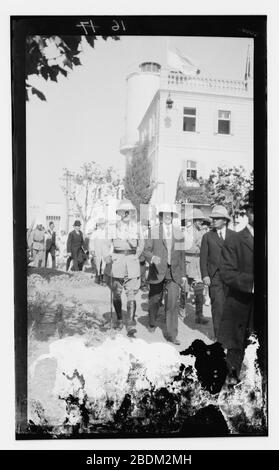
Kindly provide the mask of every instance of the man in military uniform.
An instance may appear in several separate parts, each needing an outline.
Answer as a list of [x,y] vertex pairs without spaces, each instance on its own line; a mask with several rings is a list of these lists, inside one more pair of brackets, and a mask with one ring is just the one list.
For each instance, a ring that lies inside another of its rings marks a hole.
[[110,254],[105,258],[106,264],[106,268],[105,272],[108,284],[112,291],[112,299],[117,318],[116,328],[120,330],[123,328],[122,303],[121,296],[124,287],[127,298],[127,332],[128,336],[133,336],[136,332],[136,322],[135,318],[136,310],[136,302],[135,297],[140,287],[140,264],[139,259],[143,250],[144,241],[140,234],[140,231],[136,219],[136,209],[129,200],[122,200],[117,208],[116,212],[120,219],[117,224],[115,236],[111,241]]
[[[206,230],[203,223],[207,220],[200,209],[194,208],[192,216],[192,222],[185,231],[186,244],[188,241],[188,246],[186,246],[186,268],[187,282],[194,292],[195,310],[195,322],[199,324],[205,324],[209,321],[203,316],[204,288],[200,270],[200,254],[201,242]],[[183,303],[180,307],[184,307]]]

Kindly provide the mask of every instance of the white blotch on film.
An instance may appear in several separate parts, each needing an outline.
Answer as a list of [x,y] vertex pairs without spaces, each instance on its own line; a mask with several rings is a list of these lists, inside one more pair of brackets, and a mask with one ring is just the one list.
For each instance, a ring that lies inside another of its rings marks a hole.
[[[43,359],[51,358],[57,361],[55,383],[52,391],[53,399],[65,404],[65,414],[60,424],[73,426],[84,423],[81,408],[86,408],[90,425],[112,423],[127,394],[135,402],[147,391],[166,390],[177,398],[178,410],[183,413],[183,408],[187,409],[187,413],[193,415],[199,410],[210,405],[218,407],[224,417],[231,434],[239,434],[250,428],[254,430],[262,428],[265,399],[262,390],[262,379],[257,360],[258,341],[253,335],[250,339],[250,343],[246,349],[240,382],[234,387],[223,386],[220,393],[213,395],[201,387],[195,368],[195,357],[190,355],[182,357],[173,346],[165,343],[148,344],[143,339],[131,339],[118,335],[114,338],[108,338],[98,347],[88,347],[82,338],[68,337],[50,343],[48,354],[41,355],[31,366],[29,371],[31,380],[35,377],[37,367]],[[187,370],[187,382],[177,379],[182,362]],[[135,406],[133,413],[136,414],[139,407]],[[187,395],[185,387],[191,392]]]

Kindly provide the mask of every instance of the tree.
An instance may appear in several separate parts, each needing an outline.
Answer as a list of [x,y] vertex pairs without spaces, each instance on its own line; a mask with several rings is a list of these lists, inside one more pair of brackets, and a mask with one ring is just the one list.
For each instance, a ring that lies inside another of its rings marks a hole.
[[[27,102],[29,98],[29,92],[36,95],[42,100],[46,101],[45,95],[39,90],[28,82],[29,77],[34,74],[47,80],[56,81],[60,74],[67,77],[69,72],[73,67],[81,65],[80,57],[78,57],[81,52],[81,43],[83,36],[93,49],[97,36],[92,35],[78,36],[38,36],[28,36],[26,39],[26,63],[25,72],[26,94]],[[113,40],[119,40],[120,36],[110,36]],[[109,36],[100,36],[106,41]]]
[[245,169],[241,166],[237,167],[227,168],[218,168],[217,170],[213,170],[210,175],[208,181],[208,185],[210,189],[209,196],[211,205],[219,204],[225,206],[235,222],[235,217],[242,211],[242,207],[246,200],[249,190],[253,189],[254,179],[253,170],[248,176]]
[[105,169],[100,165],[93,161],[88,163],[83,164],[79,172],[71,172],[67,169],[64,170],[62,189],[66,197],[68,204],[68,208],[71,202],[76,213],[81,219],[83,223],[83,229],[86,233],[86,227],[92,216],[94,208],[96,204],[107,200],[109,196],[115,195],[116,190],[121,182],[120,176],[114,168],[110,167]]
[[147,140],[142,144],[137,144],[133,150],[130,162],[127,163],[126,174],[124,181],[124,185],[126,197],[132,202],[136,209],[138,214],[140,214],[140,204],[149,204],[155,187],[156,186],[152,178],[152,163],[148,156],[148,150],[149,144]]
[[210,200],[208,192],[207,181],[200,178],[198,182],[200,184],[197,186],[193,186],[187,185],[182,171],[177,182],[176,201],[177,203],[208,204],[210,203]]

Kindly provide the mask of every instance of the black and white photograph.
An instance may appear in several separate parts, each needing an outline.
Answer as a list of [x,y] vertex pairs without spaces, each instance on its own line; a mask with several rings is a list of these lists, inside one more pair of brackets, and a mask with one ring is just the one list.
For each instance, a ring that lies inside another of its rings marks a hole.
[[33,439],[223,437],[268,436],[266,219],[266,16],[164,16],[125,16],[11,17],[11,71],[12,81],[15,329],[16,439]]

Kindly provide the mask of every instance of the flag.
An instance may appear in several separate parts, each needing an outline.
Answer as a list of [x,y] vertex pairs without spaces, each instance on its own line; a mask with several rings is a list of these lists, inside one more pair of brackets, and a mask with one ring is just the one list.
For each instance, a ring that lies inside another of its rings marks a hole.
[[178,71],[186,75],[196,75],[200,73],[200,71],[198,67],[194,64],[192,60],[182,55],[176,48],[176,52],[170,50],[168,51],[167,62],[168,67],[169,67],[174,70]]
[[250,46],[248,46],[247,56],[246,60],[245,77],[245,81],[249,80],[247,79],[250,78],[251,78],[251,63],[250,50]]

